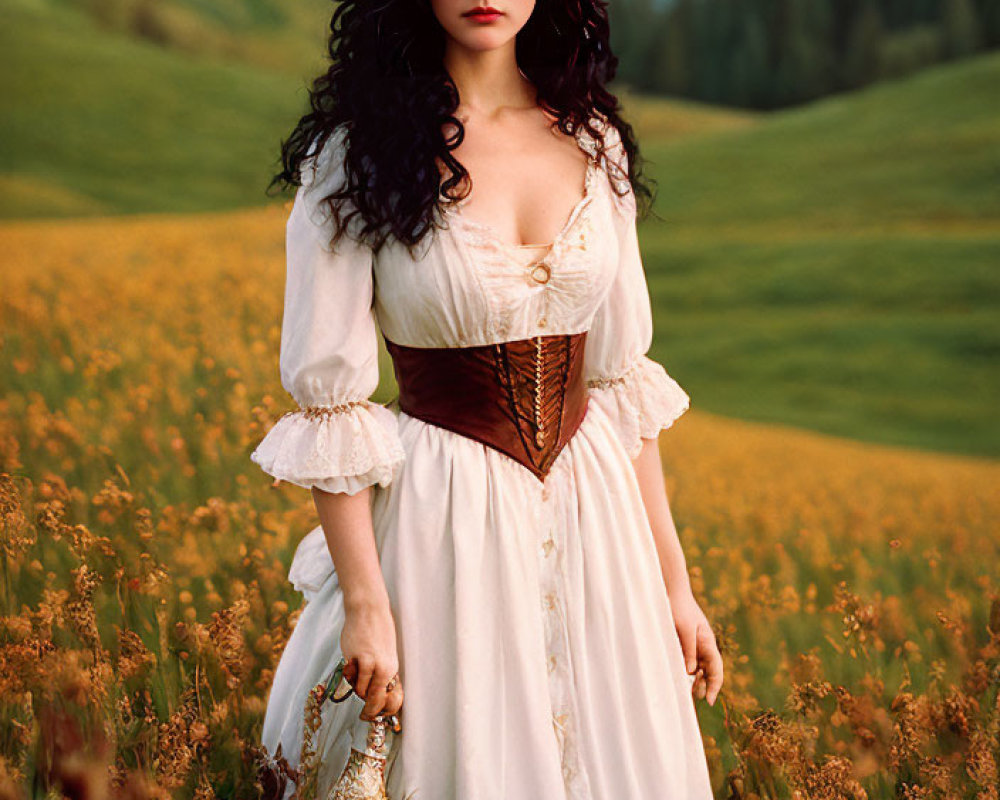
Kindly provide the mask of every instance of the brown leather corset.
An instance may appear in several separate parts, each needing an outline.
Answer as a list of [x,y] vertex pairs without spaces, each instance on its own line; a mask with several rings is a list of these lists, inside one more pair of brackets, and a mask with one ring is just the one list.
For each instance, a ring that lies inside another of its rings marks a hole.
[[409,415],[476,440],[515,459],[543,482],[558,454],[575,433],[586,413],[588,396],[582,370],[586,331],[574,334],[548,335],[488,345],[450,348],[409,347],[385,340],[399,389],[399,409]]

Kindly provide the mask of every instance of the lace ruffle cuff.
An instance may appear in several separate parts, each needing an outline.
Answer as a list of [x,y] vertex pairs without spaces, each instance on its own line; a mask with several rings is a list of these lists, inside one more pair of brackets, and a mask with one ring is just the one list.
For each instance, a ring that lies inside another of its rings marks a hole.
[[391,409],[369,400],[360,400],[337,405],[311,405],[285,414],[274,425],[249,457],[272,477],[306,488],[316,487],[329,492],[345,492],[352,495],[373,484],[388,485],[393,479],[405,456],[398,432],[398,419]]
[[690,407],[690,397],[659,363],[644,355],[638,359],[623,373],[617,377],[591,379],[586,383],[591,392],[590,401],[599,404],[614,424],[629,456],[634,459],[640,452],[643,438],[656,438],[661,430],[668,428]]

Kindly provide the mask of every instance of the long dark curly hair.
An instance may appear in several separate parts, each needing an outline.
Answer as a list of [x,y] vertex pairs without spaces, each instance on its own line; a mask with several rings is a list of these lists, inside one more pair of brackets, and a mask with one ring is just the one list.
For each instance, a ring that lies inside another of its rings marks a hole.
[[[390,235],[412,250],[435,224],[434,212],[443,192],[450,202],[462,198],[451,193],[469,174],[451,152],[464,140],[464,126],[454,115],[459,103],[458,89],[443,66],[445,34],[427,0],[341,0],[332,15],[327,49],[331,63],[326,72],[315,79],[309,91],[310,108],[281,147],[282,171],[273,177],[267,189],[300,185],[300,165],[313,152],[318,152],[334,130],[345,123],[344,183],[323,199],[335,221],[334,245],[356,215],[362,220],[355,236],[378,252]],[[598,159],[604,155],[603,141],[593,120],[596,111],[617,129],[628,160],[628,181],[644,216],[654,194],[641,172],[633,127],[620,116],[620,100],[605,88],[616,73],[618,59],[610,52],[607,0],[538,0],[531,16],[516,37],[517,65],[535,87],[539,105],[555,118],[559,131],[574,136],[582,125],[596,143]],[[435,158],[439,158],[452,173],[443,182]],[[443,133],[445,126],[458,130],[449,140]]]

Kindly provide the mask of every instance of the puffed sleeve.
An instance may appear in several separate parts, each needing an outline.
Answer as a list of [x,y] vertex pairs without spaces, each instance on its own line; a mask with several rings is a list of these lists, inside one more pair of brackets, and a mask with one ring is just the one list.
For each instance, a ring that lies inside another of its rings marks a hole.
[[286,275],[279,361],[281,384],[299,406],[279,419],[251,454],[251,459],[272,477],[303,487],[355,494],[371,484],[389,485],[404,459],[395,412],[369,399],[379,382],[377,322],[373,310],[373,252],[369,246],[346,234],[333,249],[329,248],[334,222],[322,198],[345,180],[342,155],[344,144],[342,127],[331,135],[317,156],[314,150],[303,163],[300,182],[286,226]]
[[628,191],[626,195],[614,199],[614,221],[618,242],[618,266],[616,275],[592,322],[585,348],[584,370],[591,402],[600,405],[611,419],[630,458],[638,456],[644,438],[657,438],[659,431],[668,428],[689,406],[689,396],[661,365],[647,355],[652,342],[653,326],[650,297],[638,241],[636,200],[627,179],[627,157],[616,129],[608,124],[605,136],[608,159],[623,169],[621,174],[611,171],[612,179]]

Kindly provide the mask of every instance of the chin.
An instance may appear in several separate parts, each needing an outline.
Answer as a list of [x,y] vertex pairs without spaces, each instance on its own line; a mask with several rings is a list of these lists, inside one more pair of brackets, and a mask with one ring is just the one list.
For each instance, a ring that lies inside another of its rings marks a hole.
[[458,40],[459,44],[468,50],[485,52],[505,46],[510,41],[512,37],[494,31],[486,32],[484,31],[465,36]]
[[461,17],[447,32],[458,44],[467,49],[475,51],[487,51],[504,46],[516,36],[516,31],[509,26],[498,23],[491,25],[478,26]]

